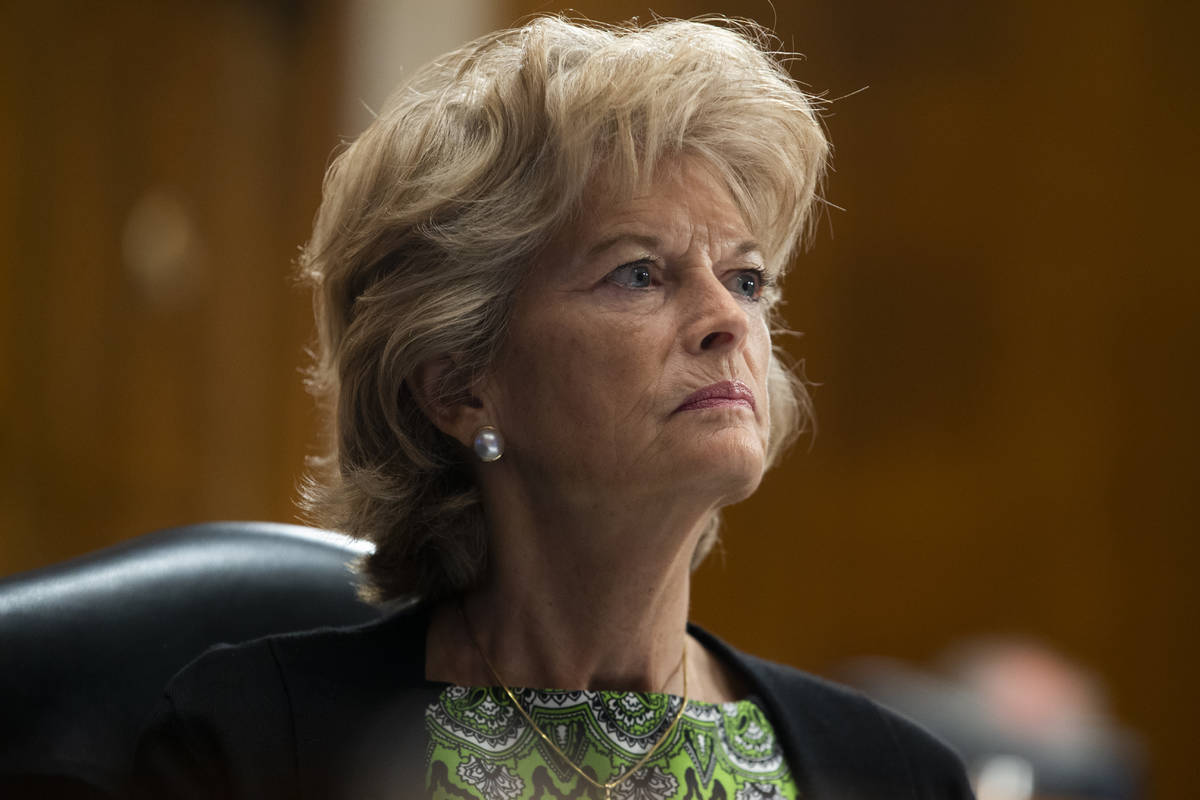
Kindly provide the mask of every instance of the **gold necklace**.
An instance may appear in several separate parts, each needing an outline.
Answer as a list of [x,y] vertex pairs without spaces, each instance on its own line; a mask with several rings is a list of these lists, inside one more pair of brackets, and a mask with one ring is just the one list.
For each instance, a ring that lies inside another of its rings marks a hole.
[[582,778],[590,784],[604,791],[605,800],[612,800],[612,792],[641,768],[671,736],[677,726],[688,703],[687,648],[686,636],[681,658],[683,678],[683,696],[682,701],[667,730],[646,754],[617,779],[606,783],[598,782],[587,774],[566,755],[547,734],[542,731],[523,707],[501,677],[487,656],[476,637],[464,608],[460,602],[459,609],[469,637],[495,680],[503,690],[513,705],[531,727],[552,749],[556,754]]

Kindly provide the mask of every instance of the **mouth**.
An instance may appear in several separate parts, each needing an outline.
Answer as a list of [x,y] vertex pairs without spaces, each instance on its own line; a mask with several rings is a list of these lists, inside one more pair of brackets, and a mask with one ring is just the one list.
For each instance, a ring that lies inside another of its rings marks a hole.
[[718,382],[700,389],[688,396],[674,412],[678,412],[730,406],[742,406],[754,411],[756,407],[753,393],[747,385],[739,380]]

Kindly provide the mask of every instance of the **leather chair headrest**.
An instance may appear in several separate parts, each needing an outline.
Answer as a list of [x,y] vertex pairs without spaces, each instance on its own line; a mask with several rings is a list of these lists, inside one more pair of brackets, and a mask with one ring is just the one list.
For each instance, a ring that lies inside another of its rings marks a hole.
[[376,618],[381,612],[357,599],[353,560],[371,551],[370,545],[320,530],[275,523],[222,522],[189,526],[150,534],[90,555],[0,581],[0,777],[0,796],[4,786],[33,785],[40,781],[84,781],[113,794],[119,793],[143,722],[172,675],[211,646],[313,627],[356,624]]

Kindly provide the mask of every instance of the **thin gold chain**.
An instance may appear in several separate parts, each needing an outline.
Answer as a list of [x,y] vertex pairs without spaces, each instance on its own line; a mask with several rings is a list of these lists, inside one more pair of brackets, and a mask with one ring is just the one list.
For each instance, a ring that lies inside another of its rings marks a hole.
[[683,696],[682,701],[667,730],[646,754],[617,779],[606,783],[600,783],[586,773],[567,756],[547,734],[543,732],[520,703],[496,670],[477,639],[463,606],[460,604],[459,608],[469,637],[495,680],[504,691],[513,705],[533,729],[552,749],[555,753],[583,779],[595,787],[604,790],[606,800],[611,800],[613,791],[646,764],[649,760],[671,736],[678,724],[688,703],[687,647],[686,636],[681,657],[683,680]]

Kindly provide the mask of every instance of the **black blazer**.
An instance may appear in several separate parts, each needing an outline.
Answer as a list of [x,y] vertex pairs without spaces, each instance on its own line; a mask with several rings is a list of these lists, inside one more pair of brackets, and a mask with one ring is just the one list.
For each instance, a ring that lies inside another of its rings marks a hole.
[[[427,610],[418,608],[360,626],[274,636],[240,645],[214,647],[183,670],[168,685],[143,734],[134,767],[135,793],[145,798],[379,798],[420,797],[424,789],[425,711],[446,685],[424,680]],[[689,632],[740,674],[762,702],[780,740],[802,796],[814,800],[969,799],[972,795],[961,764],[946,746],[918,726],[857,693],[795,670],[741,653],[694,625]]]

